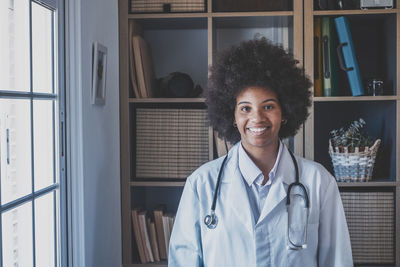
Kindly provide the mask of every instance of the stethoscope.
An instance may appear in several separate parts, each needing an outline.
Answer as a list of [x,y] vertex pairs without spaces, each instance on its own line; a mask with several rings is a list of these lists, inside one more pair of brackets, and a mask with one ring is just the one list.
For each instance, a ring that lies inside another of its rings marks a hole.
[[[299,174],[298,165],[296,160],[292,152],[288,149],[292,160],[295,167],[295,182],[291,183],[288,188],[287,195],[286,204],[288,215],[288,225],[287,229],[288,243],[288,248],[290,249],[299,250],[306,247],[307,237],[307,230],[309,211],[309,197],[305,187],[299,180]],[[291,216],[289,211],[290,203],[290,194],[293,187],[299,187],[302,191],[305,199],[306,213],[306,220],[304,232],[302,242],[293,242],[290,236],[289,228]],[[213,196],[213,200],[211,208],[211,213],[205,216],[204,221],[205,225],[210,229],[215,229],[218,224],[218,217],[215,213],[216,203],[218,193],[221,182],[221,178],[223,170],[225,166],[226,161],[228,157],[228,153],[224,159],[221,165],[218,175],[216,188]]]

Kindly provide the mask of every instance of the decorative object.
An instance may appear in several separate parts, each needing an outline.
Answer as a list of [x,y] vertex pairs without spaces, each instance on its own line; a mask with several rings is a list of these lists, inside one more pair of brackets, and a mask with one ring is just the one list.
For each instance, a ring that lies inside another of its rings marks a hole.
[[91,102],[93,104],[100,105],[104,105],[105,103],[106,78],[107,48],[96,41],[94,44],[92,68],[92,79]]
[[371,96],[376,96],[383,95],[384,87],[384,83],[382,80],[378,79],[369,79],[367,83],[367,94]]
[[347,129],[341,128],[337,130],[332,130],[330,133],[331,137],[329,140],[329,153],[331,157],[336,179],[339,182],[363,182],[371,180],[376,156],[381,140],[379,139],[373,142],[372,139],[365,134],[364,127],[366,123],[361,117],[359,120],[353,121]]

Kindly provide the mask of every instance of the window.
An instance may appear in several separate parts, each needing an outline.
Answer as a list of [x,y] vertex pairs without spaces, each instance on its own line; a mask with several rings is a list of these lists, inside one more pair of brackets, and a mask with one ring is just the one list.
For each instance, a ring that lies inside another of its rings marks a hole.
[[59,76],[60,69],[59,30],[60,13],[55,4],[55,0],[43,0],[39,2],[28,0],[1,0],[0,6],[0,170],[0,266],[15,267],[44,267],[61,266],[65,238],[61,229],[65,229],[65,222],[64,187],[63,183],[65,159],[63,150],[64,96]]

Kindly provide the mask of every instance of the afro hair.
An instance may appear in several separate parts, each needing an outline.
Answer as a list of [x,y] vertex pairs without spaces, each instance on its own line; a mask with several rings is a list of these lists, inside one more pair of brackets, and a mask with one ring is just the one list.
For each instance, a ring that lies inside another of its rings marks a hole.
[[217,54],[215,62],[210,68],[210,74],[208,87],[205,93],[206,102],[210,124],[217,131],[220,138],[224,138],[231,143],[237,143],[240,139],[240,134],[237,129],[233,126],[236,98],[243,89],[252,86],[257,86],[275,92],[278,98],[282,111],[282,117],[286,119],[286,123],[281,125],[279,133],[279,138],[286,138],[295,135],[308,116],[308,108],[311,105],[309,89],[311,85],[310,81],[304,74],[303,70],[297,66],[298,62],[280,46],[274,45],[264,37],[243,42],[239,45],[230,48]]

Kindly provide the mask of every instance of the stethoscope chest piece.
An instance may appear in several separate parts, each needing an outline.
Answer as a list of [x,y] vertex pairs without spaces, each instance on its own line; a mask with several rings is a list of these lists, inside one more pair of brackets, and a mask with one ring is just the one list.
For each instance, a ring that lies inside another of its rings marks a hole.
[[205,225],[210,229],[215,229],[218,223],[218,218],[213,211],[212,213],[211,211],[211,214],[205,216],[204,221]]

